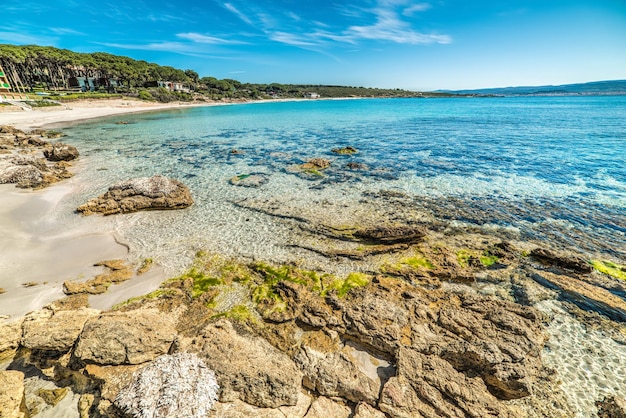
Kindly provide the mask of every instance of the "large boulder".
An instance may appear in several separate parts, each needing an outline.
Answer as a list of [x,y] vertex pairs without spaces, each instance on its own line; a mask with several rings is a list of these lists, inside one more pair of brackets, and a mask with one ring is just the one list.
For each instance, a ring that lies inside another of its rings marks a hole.
[[48,309],[32,312],[25,317],[23,324],[23,330],[22,345],[30,349],[56,352],[61,353],[69,351],[74,344],[88,319],[94,317],[99,314],[98,310],[85,308],[73,311],[67,310],[54,312]]
[[40,186],[43,182],[43,176],[42,171],[46,171],[45,164],[39,164],[39,160],[32,156],[23,156],[8,154],[6,155],[0,155],[0,184],[15,184],[19,187],[23,188],[36,187]]
[[79,155],[78,150],[74,146],[66,144],[59,142],[52,144],[48,145],[43,152],[45,157],[50,161],[70,161],[76,159]]
[[196,350],[210,368],[214,370],[219,384],[222,390],[220,397],[220,402],[228,402],[238,399],[255,406],[266,408],[276,408],[286,405],[296,405],[298,401],[302,382],[302,374],[291,359],[287,355],[270,345],[265,339],[251,335],[240,335],[228,320],[222,320],[207,326],[190,350]]
[[28,414],[25,401],[24,382],[24,374],[19,371],[0,371],[0,417],[5,418],[24,418],[28,417]]
[[106,193],[78,207],[77,211],[85,215],[96,213],[101,213],[105,215],[134,212],[142,210],[152,210],[183,209],[193,204],[193,199],[187,186],[177,180],[158,175],[156,176],[132,179],[118,183],[110,187]]
[[139,364],[150,361],[161,355],[168,353],[176,336],[175,319],[168,315],[164,315],[156,309],[146,309],[126,313],[118,312],[105,313],[86,322],[73,354],[79,359],[87,363],[106,365]]

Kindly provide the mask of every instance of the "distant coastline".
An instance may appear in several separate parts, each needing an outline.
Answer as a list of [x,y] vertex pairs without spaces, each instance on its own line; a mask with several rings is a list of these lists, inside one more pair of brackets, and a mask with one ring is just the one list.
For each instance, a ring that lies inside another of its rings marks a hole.
[[559,85],[529,86],[506,87],[478,89],[454,90],[439,90],[436,92],[464,95],[480,95],[503,96],[577,96],[622,95],[626,95],[626,80],[609,80],[607,81],[601,81],[582,83]]

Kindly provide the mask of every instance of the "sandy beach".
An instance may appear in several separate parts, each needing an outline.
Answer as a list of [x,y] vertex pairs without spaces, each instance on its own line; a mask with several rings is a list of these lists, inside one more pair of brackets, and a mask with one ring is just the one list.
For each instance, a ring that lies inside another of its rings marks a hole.
[[109,116],[132,113],[154,111],[193,106],[217,105],[221,103],[185,103],[181,102],[163,103],[148,102],[130,99],[110,99],[108,100],[87,100],[72,102],[59,106],[39,108],[35,108],[31,111],[22,110],[14,111],[0,111],[0,125],[10,125],[25,131],[54,125],[59,126],[85,120]]
[[[109,259],[126,259],[129,254],[129,248],[121,243],[112,231],[103,230],[101,221],[95,219],[70,225],[60,225],[56,223],[54,214],[60,201],[77,187],[71,179],[41,190],[26,190],[15,188],[13,184],[0,185],[0,233],[3,238],[0,242],[0,287],[5,293],[0,292],[0,320],[10,321],[64,296],[62,284],[66,280],[86,280],[102,272],[102,268],[92,266],[97,262]],[[122,114],[162,110],[195,105],[176,103],[161,104],[122,99],[108,100],[90,100],[71,103],[67,106],[28,111],[0,111],[0,125],[9,125],[25,131],[45,127],[61,127],[68,124],[91,119]],[[121,285],[112,286],[106,294],[91,296],[90,303],[96,308],[105,309],[130,297],[143,294],[158,286],[164,278],[162,270],[157,267],[150,272]]]

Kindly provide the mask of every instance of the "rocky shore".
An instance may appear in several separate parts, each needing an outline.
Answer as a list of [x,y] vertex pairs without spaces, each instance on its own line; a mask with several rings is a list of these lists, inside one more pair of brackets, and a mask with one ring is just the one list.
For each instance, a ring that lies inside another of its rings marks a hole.
[[[187,271],[164,282],[157,290],[102,311],[89,307],[89,296],[152,268],[151,259],[133,267],[127,260],[106,260],[99,263],[106,271],[100,276],[64,283],[66,297],[19,318],[0,323],[0,417],[163,417],[167,416],[214,417],[357,417],[573,417],[577,416],[626,417],[625,380],[610,382],[578,403],[565,388],[564,375],[547,362],[546,352],[568,341],[554,341],[552,329],[556,314],[545,306],[559,305],[569,317],[620,346],[626,345],[626,267],[612,260],[594,259],[573,252],[454,226],[449,222],[420,220],[402,208],[399,196],[381,193],[378,198],[395,211],[344,211],[341,223],[328,214],[312,215],[318,208],[299,210],[267,200],[241,200],[237,206],[288,222],[311,239],[297,247],[325,257],[330,264],[337,259],[354,261],[355,270],[345,275],[304,268],[299,260],[282,264],[259,260],[232,259],[200,251]],[[157,177],[130,180],[113,186],[103,195],[78,208],[78,212],[116,215],[143,209],[185,208],[193,202],[189,190],[177,180]],[[3,127],[0,145],[7,156],[26,156],[36,163],[6,162],[2,172],[14,172],[27,164],[41,173],[9,177],[21,187],[44,187],[59,161],[77,153],[65,144],[50,144],[37,136]],[[331,163],[314,158],[297,170],[324,170]],[[239,176],[230,183],[254,188],[259,179]],[[605,365],[610,359],[593,352],[591,359]]]

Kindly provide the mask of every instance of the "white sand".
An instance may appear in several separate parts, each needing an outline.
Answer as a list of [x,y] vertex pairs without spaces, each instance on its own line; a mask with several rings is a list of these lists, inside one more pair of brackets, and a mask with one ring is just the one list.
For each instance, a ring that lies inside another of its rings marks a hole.
[[35,108],[31,111],[20,110],[16,111],[0,111],[0,125],[10,125],[22,130],[29,130],[50,125],[61,125],[91,119],[122,114],[162,110],[176,108],[204,105],[215,105],[219,103],[202,103],[198,104],[178,103],[157,103],[147,102],[130,99],[113,99],[109,100],[90,100],[70,102],[63,106],[58,106],[39,108]]
[[[92,266],[97,262],[109,259],[128,258],[129,249],[117,242],[113,232],[101,231],[102,220],[95,216],[87,222],[78,222],[69,226],[56,224],[54,215],[61,200],[73,191],[72,181],[65,181],[46,189],[35,191],[17,189],[12,185],[0,185],[0,286],[5,292],[0,295],[0,320],[11,320],[65,296],[62,291],[62,284],[64,280],[88,279],[102,272],[102,268]],[[44,110],[0,112],[0,125],[11,125],[24,131],[53,124],[57,125],[112,115],[159,110],[187,106],[179,104],[159,104],[117,99],[79,102],[70,104],[70,108],[48,108]],[[130,297],[150,292],[165,278],[162,270],[157,267],[152,271],[120,285],[112,285],[107,295],[91,296],[90,301],[96,308],[105,309]],[[23,286],[29,283],[33,286]]]

